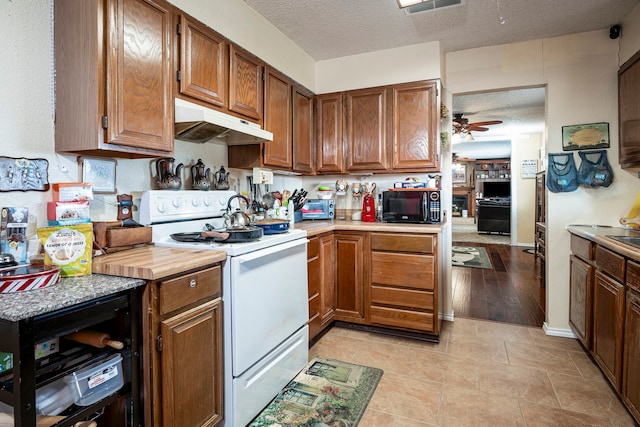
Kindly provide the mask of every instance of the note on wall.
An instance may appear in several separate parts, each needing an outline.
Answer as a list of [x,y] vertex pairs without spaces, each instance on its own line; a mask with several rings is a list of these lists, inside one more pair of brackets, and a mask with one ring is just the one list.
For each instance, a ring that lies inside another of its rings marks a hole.
[[537,160],[535,159],[533,160],[522,160],[521,167],[521,178],[525,179],[528,178],[535,178],[537,171]]

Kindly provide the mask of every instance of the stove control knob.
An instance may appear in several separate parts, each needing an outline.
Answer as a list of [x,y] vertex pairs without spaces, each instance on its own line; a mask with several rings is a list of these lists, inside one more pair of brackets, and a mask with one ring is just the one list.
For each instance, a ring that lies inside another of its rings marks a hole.
[[166,204],[164,202],[161,202],[157,203],[156,207],[159,213],[164,213],[166,210]]
[[207,197],[205,197],[203,201],[204,205],[208,207],[209,205],[210,207],[211,201],[208,197]]
[[179,198],[176,198],[172,200],[172,205],[176,208],[178,208],[183,205],[183,201]]
[[191,202],[194,207],[196,207],[200,206],[201,202],[202,201],[198,198],[196,197],[194,198],[193,198]]

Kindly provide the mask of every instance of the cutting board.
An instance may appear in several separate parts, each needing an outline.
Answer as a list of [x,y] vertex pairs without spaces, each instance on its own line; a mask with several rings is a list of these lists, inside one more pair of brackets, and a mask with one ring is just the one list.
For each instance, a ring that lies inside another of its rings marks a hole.
[[202,268],[218,262],[226,260],[226,252],[206,249],[207,250],[150,246],[145,246],[110,254],[97,256],[93,259],[92,266],[93,273],[135,278],[149,280],[155,280],[174,275],[183,273],[190,270]]

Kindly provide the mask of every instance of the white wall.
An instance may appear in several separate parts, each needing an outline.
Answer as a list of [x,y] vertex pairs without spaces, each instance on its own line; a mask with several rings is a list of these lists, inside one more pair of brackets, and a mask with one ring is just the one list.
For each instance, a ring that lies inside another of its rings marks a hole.
[[511,170],[512,184],[515,199],[512,205],[512,230],[516,230],[511,235],[512,244],[520,246],[533,246],[534,242],[535,222],[535,178],[522,178],[522,160],[537,160],[540,144],[542,138],[542,134],[533,134],[525,137],[513,138],[512,143]]
[[547,153],[562,152],[561,128],[566,125],[607,121],[610,125],[611,148],[607,151],[615,176],[614,184],[608,188],[593,189],[581,188],[572,193],[548,194],[546,262],[547,284],[547,317],[545,327],[550,334],[571,334],[568,323],[569,237],[565,227],[570,224],[600,224],[617,225],[619,217],[627,213],[639,187],[638,179],[629,172],[622,171],[617,164],[618,149],[617,92],[618,42],[609,39],[608,32],[603,30],[560,37],[451,53],[447,55],[447,75],[448,89],[453,93],[537,85],[547,85],[547,139],[545,143]]

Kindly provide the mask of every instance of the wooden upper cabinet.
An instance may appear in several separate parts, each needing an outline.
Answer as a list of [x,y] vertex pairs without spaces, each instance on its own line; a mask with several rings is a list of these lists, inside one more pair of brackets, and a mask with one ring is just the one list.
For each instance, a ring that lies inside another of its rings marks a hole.
[[640,165],[640,101],[637,95],[640,90],[640,52],[638,52],[620,68],[618,76],[619,124],[619,162],[622,168],[636,167]]
[[346,172],[344,157],[343,122],[343,93],[331,93],[316,96],[316,105],[315,109],[316,119],[316,171],[319,173],[342,173]]
[[56,83],[56,116],[55,129],[56,151],[125,157],[154,157],[171,155],[173,151],[173,100],[171,74],[171,50],[172,6],[163,0],[61,0],[54,2],[54,23]]
[[313,173],[315,164],[314,133],[314,128],[313,93],[310,91],[298,85],[294,85],[292,91],[292,139],[293,161],[293,170],[298,172],[307,173]]
[[290,80],[285,76],[270,67],[265,67],[265,87],[264,85],[265,97],[264,128],[273,133],[273,141],[264,143],[264,165],[269,166],[287,169],[291,169],[292,165],[292,147],[291,143],[292,139],[291,113],[292,109],[291,84]]
[[263,118],[263,101],[264,89],[263,74],[264,64],[260,59],[246,51],[231,43],[229,49],[230,60],[229,89],[229,110],[254,119],[261,123]]
[[435,171],[439,170],[440,165],[439,150],[439,109],[437,99],[438,82],[434,81],[424,81],[393,86],[391,99],[393,119],[391,143],[392,157],[392,169],[396,170]]
[[179,41],[178,69],[177,73],[179,93],[205,102],[217,107],[227,108],[228,44],[226,39],[205,25],[183,13],[178,16],[178,22],[176,29]]
[[347,166],[347,171],[383,171],[387,169],[388,163],[388,158],[386,138],[387,128],[387,91],[385,87],[376,87],[345,92],[346,100]]

